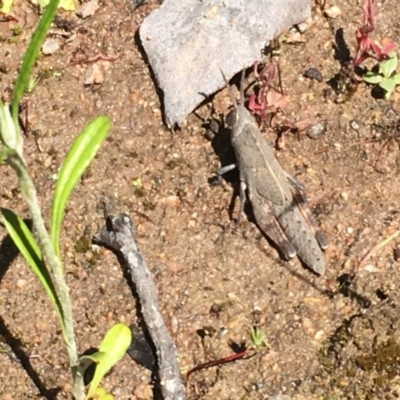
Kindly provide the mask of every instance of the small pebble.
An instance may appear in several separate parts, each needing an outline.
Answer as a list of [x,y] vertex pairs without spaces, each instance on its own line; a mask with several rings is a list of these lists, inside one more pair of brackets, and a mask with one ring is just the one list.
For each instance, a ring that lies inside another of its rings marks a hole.
[[26,280],[22,279],[18,279],[16,286],[19,288],[24,288],[22,287],[26,286],[27,282]]
[[104,82],[104,76],[103,72],[100,67],[98,63],[91,65],[87,70],[85,76],[84,85],[101,84]]
[[337,17],[341,16],[341,10],[340,8],[336,6],[333,6],[325,10],[325,15],[330,18],[333,19],[337,18]]
[[86,3],[83,3],[76,12],[77,15],[83,19],[93,16],[100,7],[97,0],[93,0]]
[[194,220],[189,220],[187,226],[187,228],[191,229],[195,227],[196,225],[196,221]]
[[47,38],[49,39],[46,39],[42,46],[42,53],[45,55],[50,55],[54,53],[59,50],[60,47],[58,42],[56,39],[52,38]]
[[323,77],[320,71],[315,68],[309,68],[304,72],[304,76],[310,79],[316,80],[319,82],[323,82]]
[[313,322],[308,318],[303,318],[301,324],[302,324],[302,328],[305,334],[309,335],[310,336],[314,336],[315,332],[315,328]]
[[305,21],[300,23],[296,26],[299,32],[302,33],[306,32],[311,25],[312,21],[312,18],[310,17]]
[[161,199],[160,202],[162,204],[172,208],[178,208],[181,204],[180,198],[178,196],[174,195],[171,195]]
[[114,386],[111,390],[111,394],[116,397],[121,397],[122,392],[122,388],[119,386]]
[[352,234],[354,231],[352,227],[348,227],[346,230],[346,231],[348,234]]
[[226,327],[222,327],[218,330],[217,335],[217,336],[219,339],[226,335],[228,333],[228,329]]
[[293,400],[292,397],[287,396],[287,395],[278,394],[276,395],[271,396],[267,399],[270,400]]
[[393,252],[394,259],[397,263],[400,259],[400,247],[396,247]]
[[321,136],[326,133],[327,124],[326,119],[325,121],[321,121],[316,123],[317,124],[310,125],[307,129],[307,133],[308,137],[315,140],[319,138]]
[[324,338],[325,334],[326,333],[322,330],[318,330],[320,331],[317,331],[314,337],[315,340],[320,340]]
[[357,121],[353,120],[350,123],[351,130],[352,129],[356,131],[358,131],[360,127],[360,126]]
[[305,43],[305,39],[300,32],[296,31],[289,31],[289,32],[286,38],[286,43],[290,44]]
[[379,271],[378,268],[377,268],[374,266],[370,264],[369,264],[365,266],[364,269],[365,271],[370,272],[377,272]]
[[253,385],[254,389],[257,390],[261,390],[264,386],[265,385],[261,382],[255,382]]
[[153,398],[153,391],[150,385],[146,383],[139,383],[134,390],[134,394],[137,398],[141,400],[145,400]]

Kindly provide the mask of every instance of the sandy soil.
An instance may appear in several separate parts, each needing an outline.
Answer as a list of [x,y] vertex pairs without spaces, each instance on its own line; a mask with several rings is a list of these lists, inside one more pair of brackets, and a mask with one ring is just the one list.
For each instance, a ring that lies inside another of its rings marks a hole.
[[[373,98],[369,87],[361,83],[356,93],[343,103],[334,103],[329,82],[341,69],[333,48],[340,29],[352,54],[355,50],[355,32],[361,20],[360,7],[355,0],[338,2],[342,15],[333,20],[325,18],[317,8],[313,13],[312,23],[296,44],[283,43],[279,59],[284,89],[291,103],[284,116],[291,120],[306,118],[328,122],[325,134],[311,140],[305,131],[285,136],[285,147],[276,153],[283,167],[306,186],[310,203],[331,244],[326,254],[327,272],[324,278],[315,277],[296,260],[284,262],[247,217],[237,229],[228,212],[235,174],[221,185],[209,184],[222,159],[232,157],[228,135],[218,132],[212,140],[203,122],[211,119],[211,102],[189,117],[185,126],[173,134],[162,123],[160,102],[148,68],[134,38],[142,19],[159,5],[151,1],[135,10],[129,1],[103,1],[95,16],[85,21],[63,12],[52,34],[60,43],[60,50],[37,61],[34,74],[41,79],[29,97],[29,132],[23,148],[39,193],[44,215],[48,218],[55,175],[74,137],[94,116],[107,115],[112,121],[111,133],[90,168],[72,195],[63,227],[62,247],[75,313],[76,331],[81,352],[98,344],[105,331],[116,322],[135,323],[137,318],[134,300],[115,256],[110,251],[82,245],[83,239],[104,225],[102,204],[106,200],[111,214],[127,211],[136,225],[138,242],[154,274],[163,314],[178,348],[182,371],[202,362],[232,354],[231,343],[249,342],[249,330],[254,324],[264,331],[269,348],[252,358],[194,373],[187,384],[187,399],[267,399],[282,393],[293,399],[394,399],[400,396],[399,290],[400,276],[395,240],[374,253],[362,266],[359,261],[371,249],[398,229],[400,186],[398,182],[400,166],[398,92],[388,101]],[[38,282],[10,242],[1,226],[0,266],[0,399],[68,399],[71,386],[66,355],[56,315]],[[19,22],[0,22],[0,93],[7,93],[13,84],[22,55],[39,15],[27,2],[18,2],[13,12]],[[126,356],[103,383],[119,399],[153,399],[149,372]],[[389,0],[378,6],[376,38],[400,38],[400,2]],[[28,218],[13,171],[3,165],[1,169],[1,204]],[[230,102],[226,89],[211,99],[217,112],[225,112]],[[323,74],[323,83],[305,78],[303,73],[312,66]],[[99,68],[101,84],[83,84]],[[197,331],[206,328],[215,334],[202,340]],[[263,129],[269,141],[277,139],[275,130]],[[89,63],[101,53],[112,60]],[[68,34],[55,33],[65,27]]]

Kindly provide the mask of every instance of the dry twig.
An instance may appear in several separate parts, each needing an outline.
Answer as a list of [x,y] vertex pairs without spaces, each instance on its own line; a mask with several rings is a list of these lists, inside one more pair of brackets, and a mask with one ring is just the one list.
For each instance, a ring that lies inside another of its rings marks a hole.
[[177,360],[177,353],[172,339],[165,325],[159,309],[157,290],[152,279],[150,271],[136,243],[134,226],[130,218],[127,214],[122,214],[114,218],[107,218],[107,226],[95,235],[95,240],[117,252],[121,255],[130,271],[132,281],[136,288],[142,310],[142,314],[149,333],[156,349],[158,362],[158,368],[161,390],[165,400],[185,400],[185,388],[181,378],[179,366]]
[[397,237],[400,233],[400,229],[385,239],[380,242],[367,252],[362,259],[359,264],[358,268],[360,268],[364,266],[372,255],[380,249],[385,246],[391,241]]

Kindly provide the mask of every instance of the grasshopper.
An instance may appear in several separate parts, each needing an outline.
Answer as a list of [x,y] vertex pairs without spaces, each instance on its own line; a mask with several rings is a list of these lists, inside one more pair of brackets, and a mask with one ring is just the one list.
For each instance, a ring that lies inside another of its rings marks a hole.
[[255,219],[259,227],[279,248],[286,260],[292,258],[297,254],[302,261],[306,265],[319,275],[323,275],[325,271],[325,263],[322,251],[328,247],[328,243],[324,235],[319,229],[318,225],[308,205],[302,185],[284,171],[277,160],[271,147],[263,137],[254,118],[244,106],[244,72],[243,70],[240,86],[240,100],[238,104],[224,75],[221,71],[228,89],[231,100],[235,110],[232,126],[231,139],[236,158],[236,164],[220,168],[217,174],[221,175],[237,167],[239,171],[240,181],[240,206],[238,222],[243,214],[246,197],[246,193],[252,207]]

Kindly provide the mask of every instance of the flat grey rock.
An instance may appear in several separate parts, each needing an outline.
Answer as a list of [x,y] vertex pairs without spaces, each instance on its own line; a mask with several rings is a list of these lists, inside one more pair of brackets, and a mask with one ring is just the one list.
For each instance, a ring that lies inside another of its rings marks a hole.
[[141,41],[159,86],[164,94],[163,102],[166,121],[170,126],[182,123],[191,112],[206,98],[225,85],[220,70],[224,72],[228,79],[241,70],[250,66],[257,60],[261,60],[263,50],[270,40],[293,25],[300,23],[311,15],[310,0],[165,0],[163,4],[143,21],[139,32]]

